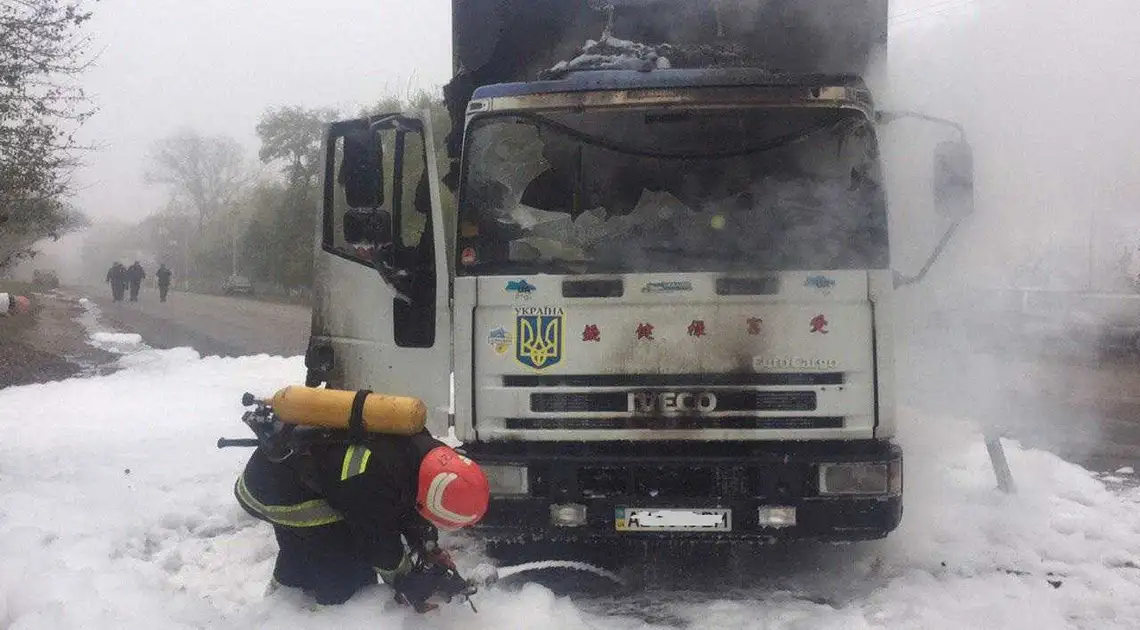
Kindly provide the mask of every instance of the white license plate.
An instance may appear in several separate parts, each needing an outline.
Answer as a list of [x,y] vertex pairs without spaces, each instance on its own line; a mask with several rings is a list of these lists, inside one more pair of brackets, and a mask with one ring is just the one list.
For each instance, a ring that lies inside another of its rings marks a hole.
[[617,531],[635,532],[640,531],[714,532],[722,532],[731,531],[731,509],[683,509],[661,508],[632,508],[620,507],[615,509],[615,526]]

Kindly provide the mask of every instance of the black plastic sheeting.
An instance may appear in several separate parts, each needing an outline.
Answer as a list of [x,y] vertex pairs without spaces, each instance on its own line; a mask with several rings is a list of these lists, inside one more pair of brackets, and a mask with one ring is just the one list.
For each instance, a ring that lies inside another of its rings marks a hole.
[[475,89],[483,85],[534,80],[557,63],[575,58],[587,40],[599,40],[607,26],[608,13],[598,7],[613,6],[612,37],[648,44],[669,44],[691,53],[674,55],[673,67],[685,67],[685,58],[697,64],[710,55],[692,53],[710,47],[733,51],[740,63],[787,73],[864,74],[875,58],[886,49],[888,0],[453,0],[453,32],[454,78],[445,88],[445,97],[452,121],[452,133],[448,140],[449,155],[454,159],[459,156],[465,107]]

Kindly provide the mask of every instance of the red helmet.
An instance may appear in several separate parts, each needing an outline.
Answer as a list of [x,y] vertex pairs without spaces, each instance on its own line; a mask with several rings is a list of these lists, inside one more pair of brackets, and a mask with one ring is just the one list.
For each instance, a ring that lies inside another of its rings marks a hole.
[[485,515],[489,502],[489,482],[477,464],[448,447],[440,446],[430,450],[421,461],[418,482],[417,507],[422,516],[442,529],[457,529],[475,524]]

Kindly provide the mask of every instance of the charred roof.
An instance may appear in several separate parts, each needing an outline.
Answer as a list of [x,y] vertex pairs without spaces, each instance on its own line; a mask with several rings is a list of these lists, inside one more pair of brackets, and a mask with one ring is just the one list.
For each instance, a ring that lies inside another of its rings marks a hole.
[[761,69],[739,68],[716,69],[668,69],[647,71],[621,70],[603,70],[575,71],[557,79],[512,83],[504,83],[478,87],[473,96],[473,100],[492,98],[593,91],[724,87],[728,88],[761,87],[813,88],[840,87],[866,90],[862,77],[849,74],[797,74],[773,72]]

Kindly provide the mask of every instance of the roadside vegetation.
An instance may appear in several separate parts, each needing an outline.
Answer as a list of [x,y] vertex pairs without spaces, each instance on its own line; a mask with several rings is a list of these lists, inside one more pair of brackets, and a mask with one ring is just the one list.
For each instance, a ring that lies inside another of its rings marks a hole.
[[95,111],[76,79],[90,66],[89,41],[83,30],[92,13],[82,9],[79,2],[68,0],[22,0],[0,3],[0,272],[34,253],[34,244],[46,238],[55,238],[86,225],[86,219],[66,202],[72,191],[71,176],[78,163],[77,157],[82,148],[74,137],[79,128]]
[[293,106],[268,107],[254,128],[260,143],[256,156],[251,155],[232,137],[206,135],[188,128],[153,143],[146,180],[167,190],[167,203],[137,225],[104,223],[89,227],[82,254],[91,281],[101,281],[100,275],[113,260],[121,260],[125,252],[137,252],[152,271],[161,262],[173,270],[175,289],[219,294],[225,277],[236,274],[252,280],[259,298],[293,302],[306,300],[311,292],[315,230],[319,218],[323,168],[323,141],[327,124],[333,120],[385,111],[431,111],[441,168],[445,172],[446,157],[443,145],[450,119],[439,96],[425,91],[401,97],[388,97],[362,112],[345,114],[334,109]]

